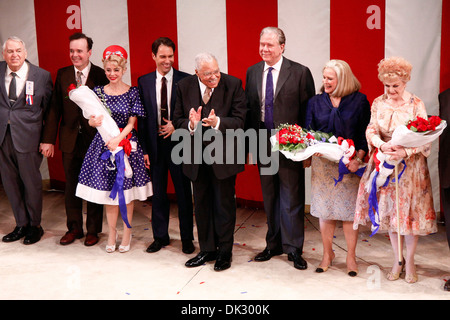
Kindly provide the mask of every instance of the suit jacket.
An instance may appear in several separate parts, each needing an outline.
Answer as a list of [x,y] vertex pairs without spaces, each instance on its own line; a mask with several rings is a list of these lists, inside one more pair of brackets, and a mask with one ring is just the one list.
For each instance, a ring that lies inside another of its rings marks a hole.
[[[283,57],[283,61],[281,67],[274,97],[273,117],[275,128],[282,124],[289,123],[304,126],[308,99],[315,95],[315,90],[314,81],[310,71],[307,67]],[[263,77],[264,60],[248,68],[246,78],[246,86],[245,90],[248,110],[246,126],[248,128],[260,129],[261,120],[262,83]]]
[[[236,149],[243,146],[238,145],[238,139],[234,139],[234,152],[235,158],[233,163],[227,163],[225,159],[227,150],[231,153],[230,146],[226,146],[226,129],[244,129],[245,118],[246,114],[245,95],[242,85],[242,81],[235,77],[221,73],[221,78],[217,87],[215,88],[208,104],[208,108],[203,107],[202,112],[202,117],[206,117],[209,113],[211,109],[214,109],[216,116],[220,117],[220,125],[218,129],[222,135],[217,138],[223,138],[223,147],[221,150],[223,156],[222,163],[216,163],[211,164],[215,176],[219,179],[224,179],[232,176],[244,170],[244,164],[236,161],[237,154]],[[176,103],[173,122],[176,129],[183,129],[188,130],[189,120],[189,112],[191,108],[197,110],[199,106],[203,104],[200,92],[199,80],[197,76],[193,75],[185,78],[178,83]],[[191,161],[189,164],[183,163],[183,171],[186,176],[193,181],[197,179],[199,165]],[[216,130],[212,128],[203,128],[200,122],[196,130],[203,130],[204,135],[209,130]],[[191,137],[191,154],[194,155],[194,133]],[[202,144],[203,149],[207,144]]]
[[440,182],[441,188],[450,188],[450,127],[450,89],[447,89],[439,95],[440,112],[440,116],[442,119],[447,121],[447,126],[443,133],[442,133],[440,137],[439,158],[439,166]]
[[[138,78],[138,86],[140,94],[147,116],[146,118],[138,118],[138,132],[139,140],[145,154],[148,154],[151,162],[156,162],[158,149],[157,147],[158,131],[158,114],[156,96],[156,71],[147,74]],[[173,120],[173,115],[175,106],[177,86],[179,81],[190,74],[173,69],[173,76],[172,83],[170,112],[169,115],[171,120]]]
[[51,74],[47,71],[36,66],[26,61],[29,66],[29,70],[27,80],[34,82],[33,100],[32,105],[28,105],[26,101],[26,85],[15,102],[11,107],[5,85],[5,78],[7,67],[7,63],[3,60],[0,65],[0,144],[4,139],[9,120],[12,139],[16,150],[23,153],[30,152],[38,152],[43,121],[43,116],[49,103],[52,91],[52,83]]
[[[59,148],[62,152],[71,153],[75,151],[77,137],[80,130],[86,135],[88,139],[92,140],[97,131],[96,129],[88,125],[88,120],[83,117],[81,109],[72,101],[68,97],[67,89],[72,84],[76,84],[75,74],[73,65],[58,70],[53,93],[49,110],[45,116],[45,124],[43,132],[42,143],[48,143],[55,144],[58,132],[59,125]],[[98,85],[106,85],[108,82],[103,69],[91,63],[91,68],[85,85],[92,89]]]

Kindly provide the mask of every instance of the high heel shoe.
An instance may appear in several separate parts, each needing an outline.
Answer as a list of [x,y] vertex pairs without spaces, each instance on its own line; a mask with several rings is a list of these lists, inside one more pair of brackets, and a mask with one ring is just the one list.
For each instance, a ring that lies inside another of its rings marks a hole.
[[392,281],[398,280],[399,279],[401,274],[403,273],[405,264],[405,260],[403,258],[401,272],[397,273],[392,272],[392,271],[387,274],[387,280]]
[[[105,250],[106,248],[106,252],[108,253],[111,253],[115,251],[116,249],[116,243],[113,244],[115,245],[108,245],[107,243]],[[116,231],[116,240],[115,240],[117,243],[118,236],[117,229]]]
[[316,268],[315,272],[318,273],[322,273],[327,271],[332,264],[332,261],[330,261],[329,265],[324,267],[319,266],[319,267]]
[[126,246],[120,245],[119,248],[119,252],[124,253],[129,251],[130,249],[131,242],[132,236],[130,233],[130,237],[129,244]]
[[406,282],[412,284],[412,283],[416,283],[418,280],[418,276],[415,272],[414,274],[406,274],[405,279]]

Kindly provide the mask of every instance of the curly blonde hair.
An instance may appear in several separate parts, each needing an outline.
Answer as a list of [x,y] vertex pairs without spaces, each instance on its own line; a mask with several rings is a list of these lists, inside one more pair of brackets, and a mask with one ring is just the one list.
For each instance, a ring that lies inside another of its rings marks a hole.
[[120,67],[125,71],[127,68],[127,60],[124,58],[114,54],[112,55],[111,55],[107,58],[102,60],[103,62],[104,67],[106,67],[106,63],[111,62]]
[[383,82],[391,79],[398,78],[404,82],[408,82],[411,77],[412,65],[408,61],[401,57],[390,57],[392,58],[382,59],[378,65],[378,76],[379,80]]

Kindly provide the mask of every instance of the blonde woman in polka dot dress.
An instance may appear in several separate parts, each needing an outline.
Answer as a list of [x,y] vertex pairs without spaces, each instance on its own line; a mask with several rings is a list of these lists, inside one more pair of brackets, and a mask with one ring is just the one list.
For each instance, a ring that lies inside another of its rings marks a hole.
[[[119,214],[119,193],[113,200],[110,195],[116,181],[117,173],[116,164],[111,161],[110,157],[101,156],[110,151],[114,151],[125,138],[137,145],[136,149],[129,154],[128,159],[133,172],[132,177],[123,177],[123,192],[126,204],[128,221],[130,227],[133,214],[133,200],[139,200],[143,201],[152,195],[152,186],[150,177],[145,168],[142,148],[139,144],[134,126],[138,117],[145,117],[145,112],[140,99],[137,87],[131,87],[122,81],[122,77],[126,70],[126,52],[122,47],[112,46],[105,49],[103,62],[106,75],[110,83],[105,86],[95,87],[94,91],[110,110],[112,117],[122,131],[120,135],[108,141],[104,142],[98,132],[94,138],[85,157],[79,177],[76,195],[88,201],[105,205],[109,232],[106,248],[106,252],[114,252],[116,248],[116,242],[118,238],[118,233],[116,226]],[[131,229],[124,222],[123,235],[119,251],[126,252],[130,250],[131,236]],[[102,122],[102,116],[90,118],[89,124],[94,127],[100,126]]]

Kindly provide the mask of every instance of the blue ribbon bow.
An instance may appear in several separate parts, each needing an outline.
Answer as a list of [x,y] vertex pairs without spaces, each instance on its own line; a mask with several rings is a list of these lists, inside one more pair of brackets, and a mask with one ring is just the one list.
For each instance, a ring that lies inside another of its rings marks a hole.
[[[123,220],[127,227],[131,229],[131,227],[128,221],[127,214],[127,208],[124,193],[123,187],[125,174],[125,164],[124,159],[125,153],[123,149],[115,154],[115,161],[117,169],[117,172],[115,181],[109,197],[114,200],[118,194],[119,207],[121,214]],[[108,160],[112,153],[108,150],[101,155],[101,160]]]
[[[334,179],[335,183],[335,185],[341,181],[342,181],[344,175],[347,174],[352,173],[342,161],[343,157],[342,157],[339,162],[339,175],[338,179]],[[359,177],[362,177],[366,167],[361,167],[355,172],[353,173],[355,174]]]
[[[368,214],[372,223],[375,228],[371,235],[371,237],[378,231],[379,225],[376,221],[376,215],[379,219],[378,203],[377,196],[377,188],[376,181],[380,171],[376,171],[376,172],[371,183],[372,185],[368,200],[369,204]],[[401,172],[398,176],[398,182],[406,169],[406,162],[402,159],[403,168]],[[391,165],[384,161],[383,166],[388,169],[394,169],[396,165]],[[382,187],[386,187],[389,183],[390,178],[388,177],[386,181]],[[395,178],[393,178],[391,182],[395,182]]]

